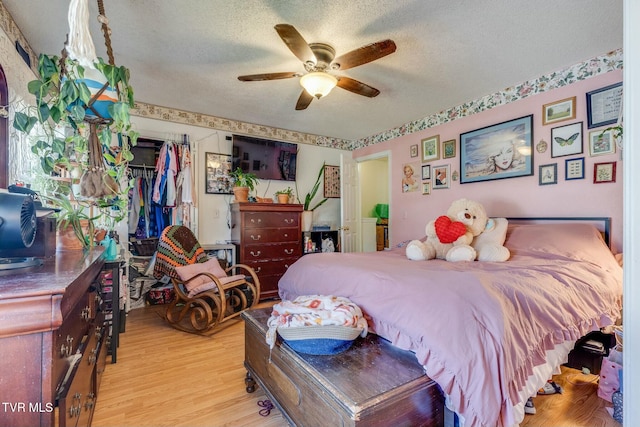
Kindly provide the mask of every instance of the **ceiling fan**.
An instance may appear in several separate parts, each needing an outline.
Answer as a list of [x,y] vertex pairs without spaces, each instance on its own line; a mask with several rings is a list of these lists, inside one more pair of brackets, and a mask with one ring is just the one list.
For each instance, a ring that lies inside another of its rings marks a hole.
[[351,78],[342,76],[334,76],[327,71],[332,70],[344,70],[368,63],[395,52],[396,46],[394,42],[389,39],[369,44],[336,57],[334,47],[324,43],[307,43],[301,35],[291,24],[279,24],[274,27],[281,38],[297,58],[301,60],[307,73],[303,75],[297,72],[283,72],[246,75],[237,77],[241,81],[262,81],[301,77],[300,82],[303,88],[296,105],[296,110],[305,110],[314,98],[320,98],[326,95],[336,86],[357,94],[369,97],[374,97],[381,93],[378,89]]

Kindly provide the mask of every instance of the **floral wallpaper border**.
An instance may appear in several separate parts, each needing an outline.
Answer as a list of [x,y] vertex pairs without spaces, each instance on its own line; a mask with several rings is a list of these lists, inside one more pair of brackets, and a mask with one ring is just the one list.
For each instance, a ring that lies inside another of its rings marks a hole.
[[[572,66],[505,89],[499,92],[494,93],[427,117],[375,135],[354,141],[352,149],[361,148],[433,127],[503,105],[523,99],[527,97],[555,89],[605,73],[623,68],[623,49],[617,49],[606,54]],[[322,145],[332,146],[333,142],[328,137],[317,142]],[[343,141],[336,141],[334,145],[341,145]]]
[[[185,111],[138,102],[132,114],[138,116],[238,133],[299,143],[303,143],[350,151],[379,143],[430,128],[458,119],[526,98],[526,97],[562,87],[592,77],[623,68],[623,52],[621,48],[597,57],[528,81],[507,88],[503,90],[406,124],[369,137],[356,140],[348,140],[321,136],[256,124]],[[32,70],[37,73],[37,57],[2,3],[0,1],[0,26],[13,41],[17,39],[30,56]]]

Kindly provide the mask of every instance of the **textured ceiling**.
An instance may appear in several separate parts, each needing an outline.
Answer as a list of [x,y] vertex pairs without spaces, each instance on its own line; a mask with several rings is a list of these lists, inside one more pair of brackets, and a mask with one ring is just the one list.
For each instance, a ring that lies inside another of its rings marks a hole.
[[[146,103],[296,131],[352,140],[366,137],[557,70],[622,47],[622,0],[392,0],[237,1],[221,0],[104,0],[107,17],[110,21],[116,64],[130,67],[136,100]],[[331,44],[339,55],[373,42],[389,38],[395,41],[398,51],[377,61],[336,73],[364,82],[380,90],[380,96],[368,98],[337,88],[322,100],[314,100],[306,110],[296,112],[294,107],[300,93],[299,78],[259,82],[239,82],[238,75],[283,71],[305,73],[302,64],[287,48],[273,28],[278,22],[294,25],[307,42],[321,42]],[[60,53],[68,31],[67,17],[69,0],[1,0],[36,53]],[[106,59],[104,39],[97,23],[97,1],[89,0],[91,12],[91,30],[98,54]]]

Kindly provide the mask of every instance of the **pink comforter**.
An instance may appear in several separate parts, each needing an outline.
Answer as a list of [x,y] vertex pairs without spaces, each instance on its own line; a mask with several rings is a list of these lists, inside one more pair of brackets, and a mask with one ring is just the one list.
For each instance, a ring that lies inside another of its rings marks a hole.
[[279,283],[280,298],[291,300],[298,296],[315,294],[345,296],[360,306],[368,320],[371,331],[389,340],[398,347],[413,351],[429,376],[450,396],[454,410],[464,417],[466,426],[512,426],[515,422],[511,408],[519,400],[518,393],[536,365],[544,361],[545,351],[564,341],[577,339],[593,329],[612,324],[620,313],[622,289],[622,271],[595,228],[587,225],[558,226],[522,225],[511,229],[505,244],[511,250],[512,258],[504,263],[474,262],[451,263],[441,260],[407,261],[403,249],[373,253],[329,253],[304,256],[290,267]]

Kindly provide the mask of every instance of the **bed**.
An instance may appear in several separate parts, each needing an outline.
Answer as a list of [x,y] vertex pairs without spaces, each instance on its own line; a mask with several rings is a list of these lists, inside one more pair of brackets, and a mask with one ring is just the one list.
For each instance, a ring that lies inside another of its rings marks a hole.
[[289,268],[278,284],[281,299],[292,300],[301,295],[335,295],[347,297],[361,308],[367,319],[370,331],[386,339],[399,348],[413,352],[427,375],[437,383],[445,397],[447,407],[456,413],[464,426],[511,426],[519,424],[524,416],[523,405],[565,360],[575,341],[589,332],[613,324],[619,318],[622,301],[622,270],[594,221],[606,223],[606,238],[610,221],[606,218],[590,218],[586,221],[546,221],[542,223],[511,219],[505,243],[512,257],[505,263],[480,262],[412,261],[406,259],[403,247],[372,253],[324,253],[304,256]]

